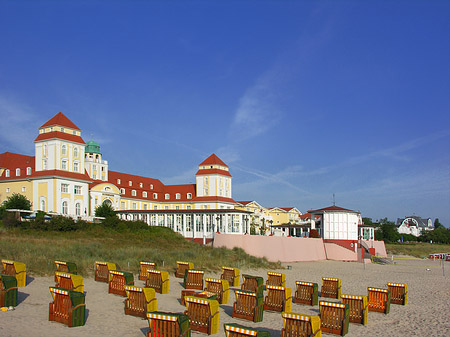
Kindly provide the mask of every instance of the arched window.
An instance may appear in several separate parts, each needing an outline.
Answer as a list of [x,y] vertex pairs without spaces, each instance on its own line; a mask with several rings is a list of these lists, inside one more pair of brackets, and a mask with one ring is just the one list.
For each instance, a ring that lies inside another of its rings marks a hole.
[[67,151],[67,149],[66,145],[62,145],[62,151],[61,149],[62,155],[66,155]]
[[75,212],[76,216],[80,216],[81,214],[81,210],[80,203],[76,203],[75,206]]
[[63,215],[67,215],[68,213],[68,205],[67,201],[63,201],[62,206],[62,213]]
[[78,157],[78,147],[75,147],[74,150],[74,156],[75,158]]
[[45,211],[45,200],[41,200],[41,209],[39,210],[44,211]]
[[105,199],[103,202],[103,204],[107,204],[110,205],[114,210],[114,207],[112,201],[109,199]]

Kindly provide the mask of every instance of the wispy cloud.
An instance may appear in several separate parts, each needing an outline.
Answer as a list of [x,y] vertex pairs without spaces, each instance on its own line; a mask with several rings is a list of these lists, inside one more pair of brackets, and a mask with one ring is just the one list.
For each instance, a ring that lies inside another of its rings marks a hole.
[[39,119],[36,113],[28,106],[0,95],[0,140],[3,145],[5,151],[18,152],[25,154],[31,154],[33,151],[32,135],[37,135],[37,122]]

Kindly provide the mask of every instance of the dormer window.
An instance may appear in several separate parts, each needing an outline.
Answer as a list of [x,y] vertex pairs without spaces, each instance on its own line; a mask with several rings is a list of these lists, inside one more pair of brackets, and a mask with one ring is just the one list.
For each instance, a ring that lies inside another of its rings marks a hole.
[[170,199],[170,194],[165,194],[165,198],[166,200]]
[[140,188],[144,187],[143,186],[143,183],[140,183]]
[[27,167],[27,172],[26,170],[27,174],[26,172],[27,175],[31,175],[32,171],[31,167]]
[[153,193],[153,199],[157,199],[157,193]]
[[143,197],[146,198],[147,198],[147,192],[144,191],[143,193]]
[[153,184],[150,184],[150,189],[153,189]]
[[176,195],[176,199],[181,199],[181,197],[180,193],[177,193]]
[[5,172],[5,177],[10,177],[10,171],[8,168]]
[[192,199],[192,193],[187,193],[187,199]]
[[117,179],[117,184],[121,185],[119,184],[121,184],[121,179]]
[[121,188],[120,191],[121,194],[125,194],[125,189],[123,188]]
[[132,181],[129,181],[129,186],[132,186]]
[[136,196],[136,190],[132,190],[132,196]]
[[17,177],[20,176],[20,168],[17,168],[16,171],[16,175]]

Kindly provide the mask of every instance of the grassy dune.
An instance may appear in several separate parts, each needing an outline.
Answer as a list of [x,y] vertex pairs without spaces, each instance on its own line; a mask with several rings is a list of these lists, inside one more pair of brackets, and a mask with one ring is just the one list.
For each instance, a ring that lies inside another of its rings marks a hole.
[[418,243],[386,243],[386,250],[389,255],[406,255],[413,256],[419,258],[428,257],[429,254],[436,253],[450,253],[450,245],[442,244]]
[[156,262],[158,269],[171,271],[175,270],[177,260],[193,262],[196,269],[201,269],[207,271],[217,271],[223,266],[246,268],[266,268],[274,269],[282,267],[279,263],[272,263],[264,259],[254,257],[247,254],[241,249],[234,249],[214,248],[193,243],[166,228],[155,227],[150,230],[130,232],[118,232],[99,226],[88,230],[68,232],[25,230],[10,230],[0,229],[0,258],[15,260],[26,263],[28,272],[35,275],[49,275],[53,273],[55,268],[53,260],[59,260],[73,262],[77,264],[79,274],[86,276],[93,275],[95,261],[115,262],[119,270],[138,272],[140,261]]

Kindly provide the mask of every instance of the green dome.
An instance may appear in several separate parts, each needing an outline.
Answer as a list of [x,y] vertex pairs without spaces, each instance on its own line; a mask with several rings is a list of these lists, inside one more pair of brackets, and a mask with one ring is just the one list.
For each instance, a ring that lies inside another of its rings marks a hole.
[[100,147],[98,143],[94,141],[91,140],[86,143],[85,149],[85,153],[94,153],[101,154],[100,151]]

